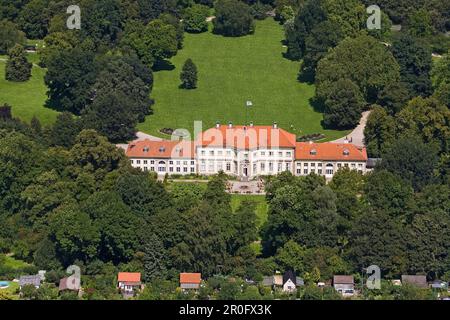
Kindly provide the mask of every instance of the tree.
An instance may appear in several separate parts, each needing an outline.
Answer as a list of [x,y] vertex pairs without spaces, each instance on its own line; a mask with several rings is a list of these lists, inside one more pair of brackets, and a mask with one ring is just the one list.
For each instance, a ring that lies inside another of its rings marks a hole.
[[52,57],[51,61],[46,61],[47,65],[47,72],[44,79],[48,89],[47,95],[48,97],[47,104],[56,109],[64,111],[69,111],[78,115],[82,112],[89,101],[91,97],[90,89],[95,82],[97,75],[97,67],[94,61],[95,56],[93,52],[87,51],[79,47],[76,47],[72,49],[62,50]]
[[443,55],[441,59],[440,59],[434,63],[432,68],[431,75],[433,86],[435,90],[434,96],[444,104],[450,107],[450,49],[447,54]]
[[81,127],[79,121],[73,117],[71,113],[67,112],[64,112],[57,115],[56,120],[51,129],[49,138],[51,146],[59,146],[67,148],[71,148],[73,145],[77,136],[81,132]]
[[360,270],[370,265],[379,265],[382,269],[383,275],[388,277],[397,276],[406,271],[408,262],[406,238],[407,233],[404,226],[400,223],[398,219],[394,219],[382,211],[375,214],[372,212],[367,212],[358,218],[352,231],[351,238],[350,247],[348,255],[353,264],[355,270]]
[[431,51],[428,46],[427,46],[418,40],[407,34],[404,34],[392,44],[392,52],[400,67],[401,81],[405,83],[412,96],[421,96],[426,97],[430,95],[432,85],[430,77],[430,74],[432,66],[432,60]]
[[305,52],[302,67],[302,71],[314,78],[315,76],[317,66],[319,61],[327,54],[329,49],[335,47],[343,38],[343,34],[340,28],[340,25],[330,21],[325,21],[318,24],[312,29],[310,34],[305,41]]
[[437,167],[439,159],[438,154],[438,148],[432,144],[426,144],[416,137],[402,138],[392,144],[391,148],[382,155],[383,160],[382,161],[381,166],[387,170],[398,175],[411,183],[415,190],[420,190],[426,185],[430,183],[435,179],[434,175],[434,171]]
[[26,33],[27,37],[31,39],[40,39],[44,38],[47,34],[48,30],[49,18],[49,0],[32,0],[27,3],[21,11],[18,20],[22,30]]
[[250,7],[246,4],[237,0],[220,0],[215,3],[216,18],[213,21],[214,29],[214,33],[228,36],[237,37],[253,33],[255,28],[254,22]]
[[408,33],[415,37],[423,37],[430,36],[433,32],[432,20],[429,11],[423,8],[413,12],[409,15],[407,23],[407,27]]
[[384,108],[374,105],[367,120],[366,126],[364,130],[364,142],[367,148],[368,154],[372,157],[376,158],[380,158],[382,153],[392,144],[395,138],[395,133],[396,127],[394,118],[388,114]]
[[402,180],[400,176],[386,170],[376,170],[368,176],[364,189],[364,200],[368,203],[375,213],[382,212],[393,217],[401,218],[411,213],[410,209],[412,205],[413,195],[413,191],[410,184],[406,181]]
[[406,104],[410,98],[410,93],[404,83],[400,82],[392,83],[387,85],[378,95],[377,103],[381,106],[385,108],[390,115],[394,115],[400,111]]
[[209,14],[209,8],[205,6],[198,4],[194,4],[194,5],[185,9],[183,16],[183,23],[185,31],[193,33],[199,33],[204,32],[208,30],[208,24],[206,20]]
[[184,64],[180,75],[180,79],[182,83],[180,88],[189,89],[194,89],[197,87],[198,73],[196,65],[195,65],[191,59],[187,59]]
[[139,22],[129,22],[125,29],[125,33],[122,40],[122,46],[129,46],[134,50],[143,63],[149,67],[153,67],[155,63],[160,63],[165,59],[169,59],[177,53],[178,47],[177,31],[174,26],[166,23],[158,19],[152,21],[145,26],[144,26]]
[[340,42],[338,46],[331,50],[318,64],[316,75],[317,93],[327,92],[327,88],[331,86],[340,79],[348,79],[358,86],[366,101],[370,103],[376,100],[379,93],[388,85],[399,81],[399,66],[392,55],[385,46],[379,43],[379,41],[368,35],[361,35],[355,38],[347,38]]
[[146,174],[123,174],[117,181],[115,189],[121,197],[125,204],[127,204],[136,215],[148,219],[161,210],[167,208],[171,205],[170,196],[164,188],[162,184],[155,179],[150,177]]
[[340,79],[326,88],[327,92],[321,92],[317,94],[324,99],[325,110],[324,111],[324,124],[329,127],[345,129],[354,128],[359,122],[365,103],[364,99],[358,86],[349,79]]
[[100,237],[98,227],[94,225],[88,215],[75,205],[64,205],[57,209],[50,218],[49,224],[51,240],[56,243],[57,256],[63,265],[68,265],[73,264],[76,259],[86,262],[96,256],[97,252],[97,247],[100,241]]
[[426,99],[418,97],[411,100],[403,110],[396,115],[396,130],[399,137],[417,136],[422,138],[425,143],[438,143],[441,152],[447,152],[449,149],[450,129],[449,125],[450,121],[450,110],[443,104],[439,101],[433,98],[428,98]]
[[294,241],[290,240],[281,248],[277,252],[275,258],[279,266],[285,271],[292,270],[299,274],[305,273],[304,257],[306,249]]
[[64,50],[73,49],[78,44],[80,40],[78,36],[75,32],[68,30],[63,31],[65,32],[55,32],[48,35],[44,38],[44,47],[40,51],[40,66],[47,66],[53,57],[53,56],[57,55],[60,50]]
[[151,235],[144,245],[143,249],[144,255],[144,279],[146,282],[150,282],[154,280],[159,279],[164,277],[166,272],[166,253],[163,245],[161,240],[155,235]]
[[9,52],[9,58],[6,65],[5,72],[5,79],[9,81],[20,82],[24,82],[30,79],[31,77],[32,63],[29,63],[26,57],[24,49],[21,45],[15,45]]
[[326,0],[308,0],[295,17],[293,27],[287,30],[286,38],[288,45],[287,55],[292,59],[297,60],[303,58],[305,51],[305,42],[312,29],[318,24],[326,20],[326,13],[323,8],[323,2]]
[[237,252],[241,248],[250,244],[258,239],[257,219],[256,212],[256,203],[249,201],[243,201],[240,205],[236,212],[234,213],[233,220],[234,229],[235,233],[231,240],[231,252],[233,253]]
[[94,226],[98,228],[100,236],[100,240],[97,257],[106,262],[111,261],[116,264],[119,263],[124,263],[132,259],[138,247],[139,240],[138,231],[142,221],[135,216],[130,209],[122,200],[118,194],[114,192],[98,192],[89,197],[82,205],[84,210],[90,217]]
[[26,39],[24,33],[18,29],[16,25],[12,22],[7,20],[0,20],[0,55],[4,55],[8,53],[10,49],[11,49],[17,44],[23,45],[26,43]]

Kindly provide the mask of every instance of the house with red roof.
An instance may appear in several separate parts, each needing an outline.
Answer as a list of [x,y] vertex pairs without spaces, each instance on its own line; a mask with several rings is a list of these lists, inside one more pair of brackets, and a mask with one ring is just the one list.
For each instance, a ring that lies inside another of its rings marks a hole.
[[218,124],[214,127],[202,132],[192,141],[153,141],[147,140],[130,143],[126,153],[130,160],[132,166],[142,170],[156,172],[160,175],[186,175],[190,174],[213,175],[222,171],[228,175],[248,179],[268,175],[275,175],[287,170],[296,176],[308,175],[312,173],[324,176],[328,181],[341,168],[347,168],[364,173],[368,172],[367,163],[368,159],[366,149],[349,143],[331,143],[296,142],[296,136],[281,128],[275,123],[271,126],[235,126],[231,123],[227,125]]
[[142,273],[124,272],[119,272],[118,275],[118,287],[121,292],[127,294],[132,294],[137,291],[139,291],[142,289],[141,274]]
[[180,288],[183,290],[199,290],[202,279],[201,281],[201,273],[180,273]]

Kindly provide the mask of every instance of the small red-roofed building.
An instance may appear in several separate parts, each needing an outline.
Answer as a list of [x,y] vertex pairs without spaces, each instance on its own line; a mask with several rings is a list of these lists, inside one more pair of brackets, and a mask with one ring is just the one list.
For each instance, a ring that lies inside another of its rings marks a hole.
[[199,290],[202,279],[201,281],[201,273],[180,273],[180,288],[183,290]]
[[140,291],[142,287],[141,277],[141,273],[123,272],[119,272],[118,275],[118,287],[121,292],[127,294],[131,294],[137,291]]

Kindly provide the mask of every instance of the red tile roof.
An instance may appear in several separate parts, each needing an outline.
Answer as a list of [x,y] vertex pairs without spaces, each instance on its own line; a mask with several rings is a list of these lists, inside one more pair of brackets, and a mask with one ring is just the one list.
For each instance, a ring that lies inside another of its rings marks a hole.
[[222,124],[221,126],[209,129],[202,133],[197,140],[197,144],[204,147],[210,146],[217,147],[230,147],[238,149],[274,148],[295,148],[296,136],[282,129],[269,126],[234,126],[230,127]]
[[194,144],[190,141],[155,141],[146,140],[142,141],[136,141],[129,144],[126,153],[127,156],[131,158],[185,158],[190,159],[194,158]]
[[345,275],[335,275],[333,278],[333,284],[354,284],[354,277],[350,275],[351,276]]
[[327,142],[323,143],[298,142],[296,145],[296,149],[295,156],[296,160],[320,160],[331,161],[335,160],[344,161],[367,161],[368,157],[367,155],[366,148],[361,148],[349,143],[343,143],[345,144]]
[[201,273],[180,273],[180,284],[200,284],[201,282]]
[[141,282],[141,273],[122,272],[119,272],[118,275],[118,282]]

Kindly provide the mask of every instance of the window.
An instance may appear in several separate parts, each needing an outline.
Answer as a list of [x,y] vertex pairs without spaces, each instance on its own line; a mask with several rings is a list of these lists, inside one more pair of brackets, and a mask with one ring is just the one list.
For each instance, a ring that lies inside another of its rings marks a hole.
[[311,171],[311,173],[315,173],[315,169],[312,168]]
[[300,175],[301,173],[301,169],[297,169],[297,175]]
[[315,167],[316,164],[315,163],[311,163],[311,167]]
[[144,160],[144,165],[147,165],[148,163],[148,161],[146,160]]
[[176,172],[179,172],[177,173],[181,172],[181,168],[179,167],[177,167],[176,170]]
[[350,166],[348,165],[350,164],[346,163],[343,165],[347,168]]
[[154,169],[156,168],[152,167],[151,166],[150,171],[154,172],[156,170]]
[[137,164],[141,164],[141,160],[137,160]]
[[283,152],[278,152],[278,156],[281,157],[283,157]]
[[134,160],[130,160],[130,163],[133,164],[134,164]]
[[231,163],[227,162],[226,167],[226,171],[231,171]]
[[304,174],[307,175],[308,173],[308,169],[304,169]]
[[182,163],[180,161],[176,161],[176,165],[180,165]]
[[205,164],[201,164],[201,169],[199,169],[203,172],[207,171],[206,170],[206,165]]
[[195,161],[191,161],[191,165],[195,165]]
[[169,165],[173,165],[174,162],[173,161],[169,161]]
[[184,161],[183,164],[183,165],[187,166],[185,165],[188,165],[188,161]]
[[229,150],[226,151],[227,156],[231,156],[231,151]]
[[263,150],[261,153],[261,156],[265,156],[265,152]]
[[155,164],[155,161],[153,160],[152,159],[150,163],[152,164]]
[[219,156],[222,156],[223,155],[223,151],[219,150],[218,153]]
[[322,163],[318,163],[318,167],[322,167]]
[[187,173],[188,172],[188,168],[186,167],[184,167],[183,170],[184,173]]
[[205,150],[201,150],[201,154],[203,157],[206,153],[205,152]]
[[318,174],[321,175],[322,175],[322,169],[318,169]]
[[208,170],[210,172],[214,172],[214,165],[212,162],[210,165],[209,163]]
[[190,170],[192,174],[193,173],[195,172],[195,168],[193,167],[192,166]]
[[297,162],[297,167],[301,167],[301,163],[299,162]]
[[173,169],[175,168],[171,167],[169,168],[169,172],[173,172]]
[[274,153],[271,151],[269,152],[269,156],[273,156]]
[[338,168],[341,168],[342,166],[341,162],[340,164],[339,162],[337,165]]
[[265,170],[265,163],[261,163],[260,166],[261,173],[262,172],[266,171]]
[[286,157],[291,157],[292,153],[289,151],[290,152],[286,152]]
[[148,168],[146,167],[144,167],[144,171],[147,172],[148,170]]
[[158,171],[161,172],[166,172],[166,168],[162,166],[160,167],[158,167]]
[[282,163],[278,163],[278,172],[281,172],[282,170]]
[[351,166],[352,168],[356,168],[356,164],[354,163],[352,163]]
[[257,165],[255,164],[257,163],[253,164],[253,173],[255,174],[257,170]]
[[304,163],[304,167],[308,167],[310,165],[308,163]]
[[285,171],[290,171],[290,163],[286,163],[285,166]]
[[272,172],[273,170],[273,164],[271,161],[269,164],[269,171]]
[[358,168],[362,168],[364,166],[361,164],[362,163],[358,164]]
[[214,156],[214,150],[211,150],[209,153],[210,156]]

